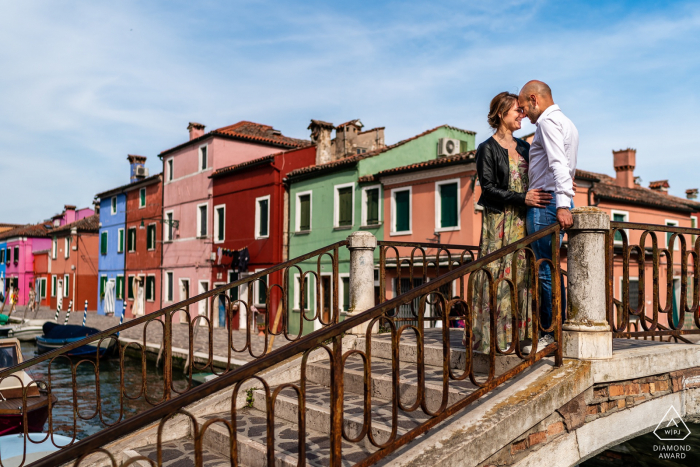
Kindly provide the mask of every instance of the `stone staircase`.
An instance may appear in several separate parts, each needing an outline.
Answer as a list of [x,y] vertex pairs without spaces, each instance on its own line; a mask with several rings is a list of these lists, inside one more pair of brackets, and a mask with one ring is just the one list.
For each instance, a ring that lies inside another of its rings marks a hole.
[[[425,406],[416,402],[420,387],[415,338],[405,333],[399,346],[399,374],[398,389],[404,409],[396,410],[397,436],[401,436],[429,418],[424,409],[435,413],[443,404],[452,405],[477,389],[466,374],[461,381],[450,380],[447,374],[443,382],[443,358],[442,329],[426,330],[424,353]],[[307,363],[306,374],[305,407],[306,439],[306,466],[329,466],[330,446],[331,369],[327,359]],[[371,435],[379,445],[391,437],[393,416],[392,403],[393,384],[391,356],[391,339],[389,335],[379,335],[372,338],[371,361]],[[265,391],[259,388],[250,388],[246,404],[237,409],[236,424],[240,464],[247,467],[267,466],[267,424]],[[296,390],[286,387],[278,395],[275,406],[275,428],[274,437],[276,465],[290,467],[298,465],[299,447],[299,403]],[[360,356],[349,356],[346,362],[344,376],[344,431],[349,439],[358,437],[362,430],[364,421],[364,366]],[[213,423],[207,430],[203,440],[204,466],[229,466],[229,429],[222,423]],[[191,437],[164,443],[163,465],[169,467],[194,466],[194,443]],[[361,441],[354,443],[343,440],[343,465],[352,466],[377,450],[365,435]],[[461,330],[452,330],[450,334],[451,346],[450,365],[458,379],[463,375],[466,355],[461,343]],[[200,426],[209,420],[221,419],[231,422],[231,410],[203,411],[194,414]],[[125,457],[144,455],[156,461],[156,445],[148,445],[131,451]],[[497,362],[497,375],[521,361],[515,357],[498,357]],[[479,381],[486,378],[488,361],[483,357],[474,359]],[[356,338],[353,344],[354,349],[366,351],[365,338]],[[300,388],[301,381],[289,381]],[[271,394],[278,385],[269,387]]]

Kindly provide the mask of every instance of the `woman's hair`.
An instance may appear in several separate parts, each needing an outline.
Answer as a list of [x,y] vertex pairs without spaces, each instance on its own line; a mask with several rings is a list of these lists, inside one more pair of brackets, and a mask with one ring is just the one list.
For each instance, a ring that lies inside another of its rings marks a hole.
[[518,96],[508,92],[501,92],[494,97],[491,102],[488,117],[488,123],[495,131],[500,126],[503,115],[509,111],[513,105],[513,103],[518,101]]

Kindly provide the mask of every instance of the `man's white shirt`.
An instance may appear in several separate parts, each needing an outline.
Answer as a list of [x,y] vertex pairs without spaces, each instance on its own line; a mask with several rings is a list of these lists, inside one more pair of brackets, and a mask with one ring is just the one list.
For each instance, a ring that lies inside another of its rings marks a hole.
[[556,206],[569,208],[574,197],[573,180],[575,176],[579,138],[578,132],[573,122],[564,115],[558,105],[554,104],[549,107],[541,114],[536,123],[537,128],[529,152],[529,189],[540,189],[555,193]]

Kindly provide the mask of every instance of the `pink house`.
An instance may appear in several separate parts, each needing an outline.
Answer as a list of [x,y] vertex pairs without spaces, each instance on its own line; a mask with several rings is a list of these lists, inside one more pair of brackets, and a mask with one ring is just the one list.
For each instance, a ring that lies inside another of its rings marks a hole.
[[[203,124],[189,123],[189,140],[160,154],[163,164],[164,183],[163,188],[163,216],[162,305],[166,306],[209,290],[212,277],[212,255],[213,233],[226,218],[236,217],[235,210],[213,205],[213,180],[208,177],[216,170],[286,150],[309,146],[312,142],[286,137],[270,126],[244,121],[206,133]],[[208,314],[207,305],[203,303],[191,313]],[[218,280],[226,281],[219,271],[214,277]]]

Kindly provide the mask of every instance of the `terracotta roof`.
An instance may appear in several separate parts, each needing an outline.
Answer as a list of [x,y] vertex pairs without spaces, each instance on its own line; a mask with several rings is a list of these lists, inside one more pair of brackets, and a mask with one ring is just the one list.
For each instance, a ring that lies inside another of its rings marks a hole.
[[95,233],[99,232],[99,214],[95,214],[79,220],[51,230],[50,234],[59,234],[65,232],[69,232],[74,228],[76,228],[78,232],[89,232]]
[[156,179],[162,176],[162,172],[143,179],[139,180],[114,188],[108,190],[104,192],[96,194],[94,198],[103,198],[111,196],[125,191],[130,188],[135,188],[138,186],[148,185],[152,182],[158,181]]
[[670,188],[670,184],[669,184],[668,180],[661,180],[659,181],[654,181],[650,182],[649,187],[651,189]]
[[12,228],[19,227],[22,225],[20,224],[2,223],[0,223],[0,227],[10,227]]
[[255,142],[279,147],[290,148],[306,147],[311,145],[312,141],[287,137],[283,135],[277,130],[270,126],[247,121],[241,121],[235,124],[214,130],[199,137],[176,146],[170,149],[160,152],[159,157],[163,156],[187,146],[201,141],[212,136]]
[[208,178],[217,178],[221,176],[229,174],[248,168],[268,163],[272,163],[277,155],[283,154],[283,152],[279,152],[274,154],[268,155],[260,158],[234,165],[222,168],[215,171]]
[[473,132],[453,127],[446,125],[442,125],[409,138],[373,151],[369,151],[365,153],[351,156],[324,164],[300,168],[290,172],[288,175],[288,179],[301,178],[319,172],[324,172],[352,165],[363,159],[376,156],[387,151],[403,145],[426,135],[434,132],[442,128],[450,129],[470,134],[476,134]]
[[586,171],[580,169],[576,169],[575,178],[585,180],[594,181],[598,182],[599,181],[604,181],[608,182],[613,183],[615,179],[605,174],[598,173]]
[[643,206],[660,208],[683,212],[695,212],[700,210],[700,203],[695,202],[682,198],[656,192],[647,188],[641,187],[630,188],[618,186],[611,183],[598,183],[593,186],[592,191],[596,198]]
[[359,178],[359,182],[367,182],[374,181],[384,176],[393,175],[415,171],[424,170],[445,166],[475,162],[475,157],[476,151],[473,150],[452,156],[444,157],[400,167],[393,168],[378,172],[377,174],[364,176]]
[[162,172],[157,174],[150,176],[140,180],[137,180],[129,184],[124,186],[123,189],[125,192],[145,186],[151,185],[162,181]]
[[41,223],[39,224],[30,224],[22,226],[0,233],[0,239],[5,239],[17,237],[50,237],[50,229],[46,227],[46,225],[51,226],[51,223]]

